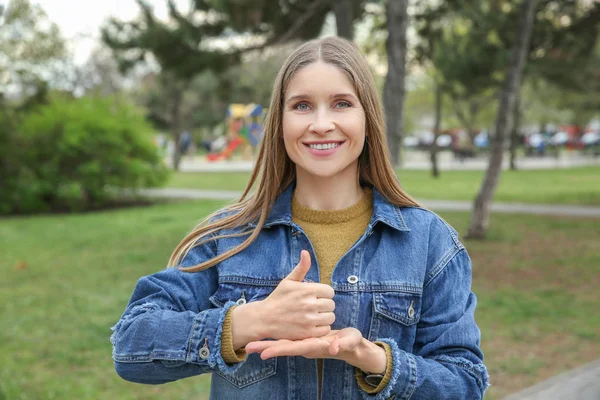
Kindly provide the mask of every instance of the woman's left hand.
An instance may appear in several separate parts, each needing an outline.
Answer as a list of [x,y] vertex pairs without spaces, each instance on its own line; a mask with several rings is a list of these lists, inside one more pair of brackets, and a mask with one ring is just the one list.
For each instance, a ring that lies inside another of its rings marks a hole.
[[286,339],[259,341],[251,342],[246,345],[246,351],[248,354],[253,353],[260,353],[261,359],[265,360],[269,358],[283,356],[301,356],[312,359],[323,358],[329,358],[345,360],[345,355],[353,354],[363,339],[360,331],[354,328],[345,328],[341,330],[333,330],[328,334],[324,336],[316,338],[314,337],[301,340],[284,340]]

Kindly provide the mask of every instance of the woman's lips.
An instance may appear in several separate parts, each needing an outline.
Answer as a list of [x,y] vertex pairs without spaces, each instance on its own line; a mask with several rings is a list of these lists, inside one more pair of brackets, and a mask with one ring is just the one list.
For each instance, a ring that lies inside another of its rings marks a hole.
[[338,141],[339,145],[333,148],[323,150],[311,148],[308,144],[305,144],[306,147],[309,153],[313,155],[322,157],[329,156],[334,154],[343,146],[345,142],[339,142]]

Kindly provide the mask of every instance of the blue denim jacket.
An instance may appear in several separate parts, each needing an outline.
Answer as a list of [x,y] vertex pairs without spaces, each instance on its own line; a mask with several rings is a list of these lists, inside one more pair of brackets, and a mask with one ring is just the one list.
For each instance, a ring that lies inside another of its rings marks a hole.
[[[432,212],[418,208],[392,206],[377,190],[373,190],[374,212],[366,231],[338,262],[333,272],[331,285],[335,291],[336,319],[333,328],[356,327],[369,340],[387,342],[393,350],[393,373],[389,385],[378,394],[369,395],[357,385],[353,366],[338,360],[324,359],[322,399],[477,399],[481,399],[488,384],[488,378],[480,346],[480,332],[474,320],[476,297],[471,291],[471,261],[455,230]],[[226,311],[241,298],[249,302],[265,299],[299,261],[301,249],[311,252],[312,266],[306,278],[319,283],[319,270],[311,243],[300,227],[291,220],[292,184],[278,198],[259,236],[248,249],[205,271],[190,273],[171,268],[139,279],[130,301],[111,338],[116,371],[124,379],[138,383],[158,384],[205,373],[212,373],[211,399],[317,399],[317,362],[303,357],[280,357],[264,361],[256,354],[250,354],[244,362],[228,366],[221,357],[221,334]],[[183,261],[182,266],[196,265],[240,243],[244,237],[218,239],[193,249]]]

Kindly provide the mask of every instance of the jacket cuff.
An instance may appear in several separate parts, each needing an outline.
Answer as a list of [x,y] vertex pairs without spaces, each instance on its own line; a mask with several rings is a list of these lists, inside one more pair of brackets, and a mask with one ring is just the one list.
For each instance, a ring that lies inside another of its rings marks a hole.
[[[417,379],[417,371],[416,362],[413,356],[406,352],[400,349],[393,339],[384,338],[382,339],[377,339],[376,342],[387,344],[390,348],[392,357],[392,361],[391,376],[388,384],[379,393],[369,394],[361,388],[360,393],[364,399],[384,400],[395,394],[397,399],[409,399],[416,387]],[[394,392],[394,388],[403,390]],[[391,371],[386,370],[386,376]]]
[[228,301],[222,308],[212,309],[216,312],[200,312],[194,323],[190,340],[189,361],[201,364],[208,364],[209,367],[218,369],[226,374],[234,374],[244,363],[227,364],[221,355],[221,349],[222,343],[221,339],[223,332],[223,326],[227,314],[230,308],[237,304],[233,301]]
[[221,338],[221,356],[227,364],[233,364],[241,362],[246,359],[246,353],[245,348],[240,349],[236,351],[233,346],[232,325],[232,312],[236,306],[232,306],[227,312],[225,316]]
[[385,373],[381,381],[377,387],[373,387],[366,382],[364,378],[364,372],[356,367],[355,370],[355,375],[357,382],[361,389],[362,389],[369,394],[376,394],[382,391],[389,383],[391,379],[393,368],[393,359],[392,350],[390,346],[386,343],[382,342],[375,342],[375,344],[384,349],[386,353],[387,363]]

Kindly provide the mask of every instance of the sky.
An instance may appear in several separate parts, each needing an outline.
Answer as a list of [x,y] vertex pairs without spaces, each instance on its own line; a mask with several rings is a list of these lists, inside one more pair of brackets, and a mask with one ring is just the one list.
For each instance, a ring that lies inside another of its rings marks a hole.
[[[139,7],[134,0],[83,0],[79,1],[67,0],[32,0],[32,3],[38,4],[46,13],[51,21],[59,26],[63,36],[68,42],[73,52],[75,62],[79,64],[85,62],[99,38],[99,30],[105,19],[113,16],[123,20],[129,20],[135,18],[139,11]],[[148,2],[156,7],[155,12],[158,17],[167,17],[166,0],[149,0]]]
[[[139,7],[135,0],[82,0],[78,1],[70,0],[31,0],[32,3],[37,4],[45,11],[51,21],[57,24],[72,51],[74,62],[81,65],[86,61],[99,40],[100,28],[105,20],[111,16],[125,21],[133,19],[138,15]],[[154,7],[155,15],[161,19],[168,19],[167,0],[146,0],[146,2]],[[183,11],[189,4],[189,0],[175,0],[175,4]],[[327,24],[332,26],[325,31],[333,33],[334,19]]]

